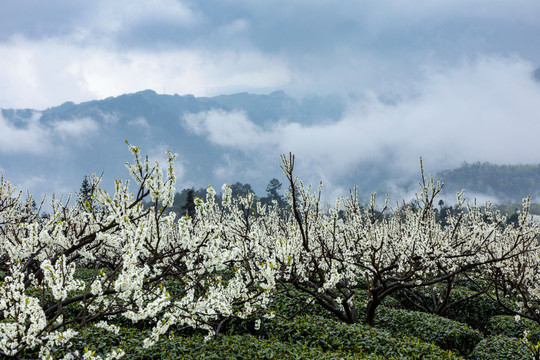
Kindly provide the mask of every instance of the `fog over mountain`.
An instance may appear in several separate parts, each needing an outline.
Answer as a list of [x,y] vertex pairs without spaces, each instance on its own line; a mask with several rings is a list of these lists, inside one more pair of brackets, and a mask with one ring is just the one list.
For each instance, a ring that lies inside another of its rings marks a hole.
[[[250,183],[261,196],[269,180],[276,177],[284,181],[279,165],[280,154],[291,152],[296,155],[298,176],[306,182],[317,184],[323,180],[327,199],[344,194],[356,184],[365,200],[372,191],[391,192],[395,198],[411,198],[419,177],[419,158],[423,157],[426,172],[433,173],[458,167],[464,162],[488,161],[496,164],[540,163],[540,144],[537,140],[537,115],[540,111],[540,84],[534,81],[529,63],[489,59],[482,63],[468,64],[447,73],[434,73],[428,82],[413,94],[351,94],[347,96],[308,96],[298,99],[278,90],[266,95],[243,93],[210,97],[201,97],[159,94],[150,90],[77,104],[70,102],[41,111],[29,109],[2,109],[0,119],[0,169],[7,179],[37,195],[49,192],[65,193],[78,189],[84,175],[104,172],[105,186],[111,188],[113,178],[127,178],[123,163],[132,160],[124,140],[140,145],[143,153],[164,163],[166,149],[180,154],[176,164],[178,189],[237,182]],[[453,199],[454,193],[445,195]]]
[[104,173],[104,178],[111,184],[113,178],[127,178],[127,172],[123,164],[131,159],[125,140],[141,146],[142,152],[154,160],[164,161],[166,149],[178,153],[179,157],[176,166],[178,189],[191,186],[204,187],[210,184],[216,186],[237,181],[253,183],[262,193],[269,179],[280,175],[279,153],[267,154],[251,147],[265,146],[248,131],[271,131],[282,122],[301,124],[308,126],[338,121],[345,110],[345,104],[340,98],[312,96],[298,101],[278,90],[266,96],[243,93],[196,99],[193,95],[159,95],[150,89],[136,93],[78,104],[70,102],[41,111],[26,109],[1,109],[0,169],[5,176],[23,189],[29,188],[33,193],[52,192],[66,193],[79,187],[84,175]]

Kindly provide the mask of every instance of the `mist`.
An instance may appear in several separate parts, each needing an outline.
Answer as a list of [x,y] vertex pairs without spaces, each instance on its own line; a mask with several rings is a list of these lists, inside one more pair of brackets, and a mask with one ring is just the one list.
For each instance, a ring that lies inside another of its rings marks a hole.
[[[420,176],[419,162],[422,157],[427,174],[457,167],[464,162],[486,161],[501,164],[540,164],[540,143],[536,140],[540,127],[536,117],[540,110],[540,84],[531,76],[534,65],[516,57],[483,57],[472,61],[464,61],[450,69],[428,69],[424,75],[425,80],[415,86],[412,91],[397,94],[398,102],[389,104],[381,94],[367,93],[358,100],[350,100],[346,114],[338,121],[308,126],[282,119],[270,127],[264,128],[252,122],[245,113],[216,111],[193,114],[184,117],[184,126],[198,136],[205,136],[210,142],[223,148],[243,152],[249,157],[263,159],[262,163],[278,162],[280,154],[294,153],[297,159],[299,176],[315,184],[322,180],[328,184],[329,191],[340,190],[359,184],[366,190],[387,189]],[[262,165],[260,171],[265,171]]]

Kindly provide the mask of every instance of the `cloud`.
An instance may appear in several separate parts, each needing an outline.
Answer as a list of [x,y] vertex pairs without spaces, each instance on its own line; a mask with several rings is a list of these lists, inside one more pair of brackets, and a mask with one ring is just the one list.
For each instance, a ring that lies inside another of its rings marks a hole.
[[198,20],[198,15],[192,12],[189,6],[183,2],[175,0],[134,0],[130,1],[122,0],[114,1],[98,0],[90,3],[82,0],[49,0],[46,4],[29,0],[22,0],[15,3],[9,2],[0,4],[0,38],[8,39],[14,36],[21,36],[32,39],[44,39],[55,37],[85,43],[94,43],[105,42],[111,45],[111,40],[126,32],[133,31],[139,27],[144,27],[148,28],[173,24],[181,28],[195,24]]
[[540,29],[536,14],[540,11],[540,3],[535,0],[421,0],[412,6],[407,1],[349,2],[272,0],[267,2],[223,1],[194,2],[173,0],[97,1],[92,2],[51,0],[45,7],[29,0],[3,2],[0,9],[0,107],[44,108],[70,100],[78,102],[151,88],[157,91],[205,96],[238,91],[272,91],[280,88],[294,94],[319,93],[341,93],[394,90],[424,81],[425,66],[457,67],[462,58],[498,54],[505,56],[515,54],[531,62],[540,63],[540,48],[533,46]]
[[4,85],[0,91],[0,103],[3,108],[12,107],[21,108],[34,107],[41,108],[59,104],[68,100],[78,102],[147,89],[165,90],[170,93],[191,93],[204,96],[228,90],[252,88],[276,88],[284,86],[290,81],[290,75],[287,65],[280,58],[249,51],[240,52],[228,51],[214,53],[201,50],[172,50],[160,52],[134,50],[121,53],[108,51],[99,47],[81,47],[52,40],[37,42],[19,38],[8,43],[0,44],[0,79]]
[[86,14],[92,11],[92,7],[89,2],[82,0],[74,0],[70,1],[60,0],[51,0],[44,2],[29,0],[20,0],[16,2],[3,2],[0,6],[0,40],[8,39],[16,35],[37,38],[44,38],[69,34],[79,27]]
[[274,141],[273,134],[265,132],[264,130],[249,120],[244,111],[236,111],[228,112],[221,110],[211,110],[209,111],[183,115],[183,120],[185,128],[198,135],[206,136],[208,140],[218,145],[248,150],[265,145]]
[[0,114],[0,153],[9,154],[22,153],[38,155],[42,155],[46,154],[54,147],[50,141],[50,131],[39,122],[41,114],[35,113],[32,117],[25,119],[21,119],[19,127],[9,122]]
[[[312,126],[283,122],[271,128],[258,126],[242,112],[211,111],[184,117],[184,126],[233,154],[223,160],[222,175],[235,166],[234,156],[256,154],[261,161],[253,162],[252,173],[264,163],[276,163],[279,153],[296,152],[300,169],[310,172],[315,183],[322,178],[338,187],[343,176],[353,179],[376,179],[382,165],[391,176],[417,171],[418,156],[423,156],[428,169],[457,166],[462,161],[539,162],[536,135],[539,129],[533,114],[538,114],[538,85],[530,80],[530,71],[540,64],[540,48],[535,46],[540,29],[538,18],[540,3],[536,0],[419,0],[413,4],[403,0],[360,1],[290,0],[253,1],[123,0],[117,1],[49,0],[46,4],[32,0],[0,3],[0,107],[42,109],[70,101],[79,102],[150,89],[160,92],[207,96],[244,91],[266,93],[280,88],[299,97],[309,94],[339,94],[350,97],[351,104],[346,115],[338,122]],[[97,131],[91,121],[80,119],[65,123],[43,124],[36,120],[15,124],[0,119],[0,152],[4,154],[52,152],[58,150],[60,141],[87,131]],[[118,120],[117,113],[106,117],[111,124]],[[394,106],[382,101],[382,97],[391,98]]]
[[[165,179],[167,175],[168,165],[168,158],[166,154],[171,147],[165,144],[161,144],[150,149],[147,156],[148,156],[151,167],[157,161],[163,173]],[[182,182],[186,172],[186,168],[184,160],[180,156],[176,158],[173,166],[177,182],[178,183]]]
[[127,121],[127,124],[131,126],[134,126],[142,128],[146,130],[150,130],[150,125],[145,117],[141,116],[134,119],[130,120]]
[[94,13],[93,21],[108,29],[117,30],[138,23],[154,24],[172,23],[187,26],[191,25],[197,22],[197,15],[185,4],[181,1],[175,0],[119,0],[114,2],[106,1],[102,1],[98,2],[97,9]]
[[46,156],[53,155],[60,150],[59,139],[66,140],[77,140],[79,145],[81,139],[85,139],[91,134],[99,131],[99,126],[97,122],[90,118],[86,118],[67,120],[59,120],[46,124],[41,121],[41,112],[34,112],[32,116],[28,117],[14,117],[14,120],[5,119],[0,112],[0,153],[9,154],[31,154],[41,156]]
[[[17,188],[24,191],[27,189],[29,189],[46,186],[50,179],[48,179],[43,176],[26,176],[16,183]],[[34,198],[37,204],[41,199],[39,198]]]
[[[326,46],[332,42],[347,39],[347,31],[351,38],[361,36],[379,34],[389,29],[404,28],[427,23],[469,20],[475,23],[479,20],[512,21],[519,23],[537,23],[537,15],[540,6],[536,0],[419,0],[412,7],[410,2],[401,0],[361,1],[300,1],[275,0],[263,2],[229,1],[216,0],[200,2],[172,0],[120,0],[116,1],[98,0],[91,2],[80,0],[49,0],[46,5],[32,0],[22,0],[15,2],[5,2],[0,5],[0,33],[8,38],[14,35],[20,35],[30,38],[66,37],[84,34],[84,41],[108,40],[122,47],[121,40],[125,40],[129,33],[141,35],[145,32],[153,35],[154,44],[168,39],[189,42],[192,37],[197,42],[208,42],[220,31],[239,21],[250,24],[250,31],[243,34],[262,46],[277,47],[322,43]],[[138,41],[129,41],[131,47],[151,43],[150,37]]]
[[418,172],[419,157],[423,157],[427,173],[458,166],[464,161],[489,161],[499,163],[540,163],[540,143],[537,138],[540,128],[537,117],[540,112],[540,85],[531,78],[533,65],[519,58],[484,57],[473,61],[464,61],[458,66],[447,69],[426,69],[425,79],[411,95],[405,94],[402,101],[392,105],[381,102],[377,94],[372,93],[359,102],[352,102],[345,116],[337,122],[307,126],[296,123],[281,122],[270,129],[264,129],[251,122],[243,112],[208,111],[184,116],[185,126],[215,144],[263,159],[260,163],[267,164],[270,158],[275,162],[280,153],[294,152],[305,175],[313,182],[322,179],[337,186],[351,176],[357,179],[367,178],[380,180],[380,174],[390,175],[389,182],[395,182],[401,177],[415,177]]
[[99,130],[99,126],[97,122],[90,118],[86,117],[85,118],[69,120],[57,121],[52,123],[52,128],[56,134],[63,138],[69,138],[80,137],[83,135],[87,136],[90,132],[91,133],[95,132]]

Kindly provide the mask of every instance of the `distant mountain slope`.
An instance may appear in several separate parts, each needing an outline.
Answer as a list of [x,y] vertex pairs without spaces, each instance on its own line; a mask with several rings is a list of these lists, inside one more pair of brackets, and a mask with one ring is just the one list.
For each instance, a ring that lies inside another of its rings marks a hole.
[[[244,93],[211,97],[201,97],[158,94],[151,90],[77,104],[70,102],[41,111],[29,109],[1,109],[0,122],[10,135],[10,145],[0,144],[0,172],[22,189],[28,189],[36,195],[52,191],[66,193],[79,188],[84,175],[105,173],[104,183],[110,190],[113,178],[125,179],[128,175],[123,163],[132,160],[124,141],[141,146],[142,152],[152,159],[164,159],[163,151],[168,150],[179,154],[177,165],[178,191],[189,187],[204,188],[209,184],[219,187],[224,183],[249,183],[260,196],[264,196],[267,183],[271,178],[283,176],[279,167],[279,155],[282,150],[264,143],[265,137],[288,135],[272,131],[282,123],[308,127],[317,124],[324,128],[328,124],[342,120],[347,108],[344,99],[330,96],[314,96],[298,99],[279,91],[264,95]],[[520,202],[524,196],[539,194],[540,185],[540,165],[496,165],[485,163],[465,164],[457,169],[441,171],[438,175],[445,183],[445,193],[449,195],[464,188],[469,195],[484,194],[500,201]],[[348,167],[331,181],[324,180],[324,173],[311,167],[312,178],[303,180],[316,183],[322,179],[330,186],[324,191],[339,189],[342,194],[356,183],[363,202],[374,191],[383,194],[401,181],[408,185],[398,186],[400,193],[409,194],[416,189],[417,178],[406,177],[385,165],[385,157],[370,160]],[[310,142],[309,131],[305,138],[290,140]],[[229,146],[231,138],[236,138],[238,146]],[[187,124],[186,119],[191,116],[194,123]],[[305,161],[298,157],[299,169]]]
[[268,95],[241,93],[230,95],[222,95],[210,98],[208,100],[222,105],[225,109],[230,110],[241,109],[245,111],[251,120],[258,124],[266,124],[269,120],[274,121],[284,119],[293,120],[305,124],[311,124],[326,120],[336,120],[342,117],[345,110],[343,100],[336,96],[329,96],[325,97],[317,96],[313,96],[304,98],[299,101],[287,95],[282,91],[276,91]]
[[536,165],[497,165],[485,162],[483,163],[478,162],[471,164],[465,163],[460,167],[456,169],[443,171],[437,174],[445,184],[445,190],[455,192],[465,189],[468,194],[484,194],[492,196],[500,201],[509,202],[515,202],[519,203],[525,197],[529,196],[538,197],[540,194],[540,164]]
[[[247,156],[244,151],[219,145],[203,134],[198,134],[184,122],[185,115],[217,111],[223,115],[216,126],[227,127],[228,113],[243,112],[248,120],[262,129],[271,129],[278,121],[293,122],[305,125],[339,120],[346,109],[344,101],[337,97],[312,96],[302,99],[296,99],[280,91],[265,95],[243,93],[210,97],[201,97],[158,94],[150,90],[77,104],[70,102],[41,111],[30,109],[0,109],[0,119],[20,141],[0,154],[0,172],[24,189],[29,188],[32,193],[52,192],[68,192],[79,187],[84,175],[104,172],[109,185],[113,178],[127,178],[123,163],[131,159],[124,140],[141,146],[142,151],[153,159],[162,159],[165,149],[179,154],[178,171],[179,186],[220,186],[225,182],[250,182],[255,188],[264,189],[269,179],[280,175],[279,156],[272,157],[273,162],[262,171],[250,170],[261,167],[262,159]],[[26,147],[20,142],[28,142]],[[242,132],[241,126],[237,131]]]
[[[282,119],[303,123],[314,123],[325,120],[336,120],[341,117],[345,109],[345,105],[342,99],[336,96],[311,96],[299,100],[287,95],[282,91],[276,91],[268,95],[241,93],[229,95],[221,95],[213,97],[195,97],[191,95],[172,95],[158,94],[152,90],[146,90],[135,93],[77,104],[70,102],[41,111],[42,115],[41,120],[45,122],[85,117],[91,117],[96,120],[105,121],[112,115],[118,116],[116,120],[131,120],[142,117],[164,123],[172,119],[177,120],[179,116],[185,113],[195,113],[212,109],[219,109],[227,111],[240,110],[245,111],[251,120],[259,124],[276,121]],[[8,119],[27,118],[31,117],[36,110],[30,109],[1,109],[3,116]]]

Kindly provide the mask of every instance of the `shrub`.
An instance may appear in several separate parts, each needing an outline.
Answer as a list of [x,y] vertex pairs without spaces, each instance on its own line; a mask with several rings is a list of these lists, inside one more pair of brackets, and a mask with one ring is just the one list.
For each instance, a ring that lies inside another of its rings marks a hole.
[[171,333],[168,338],[162,338],[150,348],[144,348],[141,343],[148,334],[131,328],[122,328],[120,333],[116,335],[101,329],[87,330],[75,339],[77,349],[91,348],[96,350],[96,355],[104,356],[108,349],[121,347],[125,352],[124,360],[155,359],[214,359],[218,360],[225,359],[355,359],[384,359],[380,356],[359,353],[354,354],[337,351],[322,350],[321,348],[310,347],[306,344],[290,343],[258,338],[252,335],[221,335],[206,341],[200,332],[191,336],[177,336]]
[[[486,327],[490,318],[494,316],[508,313],[497,301],[491,298],[486,294],[482,294],[477,297],[467,300],[448,309],[444,316],[454,320],[465,323],[474,328],[483,331]],[[459,287],[454,289],[450,295],[450,302],[453,302],[465,297],[473,295],[475,291]]]
[[375,354],[388,358],[439,359],[460,359],[453,352],[443,350],[435,345],[422,342],[413,337],[402,336],[398,339],[393,337],[386,331],[360,324],[354,324],[350,325],[316,316],[301,316],[288,322],[281,319],[275,319],[264,322],[262,331],[270,338],[279,341],[288,341],[292,343],[301,344],[322,349],[326,351],[334,351],[338,350],[353,353]]
[[540,342],[540,327],[536,322],[526,318],[522,318],[517,321],[514,316],[506,315],[498,315],[490,318],[486,329],[491,335],[501,335],[509,337],[522,338],[525,330],[529,331],[529,340],[533,343]]
[[[367,304],[369,297],[369,290],[365,289],[355,289],[355,295],[356,307],[362,309],[365,313],[365,308]],[[387,296],[382,300],[381,305],[385,307],[396,308],[402,308],[401,302],[392,296]]]
[[[509,314],[507,310],[486,294],[479,295],[470,299],[457,303],[456,302],[476,294],[475,290],[468,288],[474,285],[465,283],[464,284],[453,288],[449,297],[447,307],[442,314],[445,317],[467,324],[472,327],[483,332],[490,317],[503,314]],[[401,308],[418,311],[431,312],[417,304],[408,296],[406,290],[396,293],[395,297]],[[421,298],[426,304],[432,302],[432,294],[426,289],[416,289],[415,294]],[[511,306],[510,302],[506,305]]]
[[335,316],[323,307],[313,300],[313,297],[292,287],[285,285],[289,288],[287,293],[281,292],[276,293],[272,300],[269,310],[288,318],[298,315],[322,315],[331,318]]
[[[218,360],[225,359],[340,359],[381,359],[381,357],[361,354],[345,354],[341,352],[324,351],[318,348],[309,347],[304,344],[293,344],[285,342],[273,341],[266,339],[260,339],[251,335],[234,335],[230,336],[226,335],[205,342],[202,337],[196,336],[185,338],[177,338],[170,342],[160,342],[156,347],[162,347],[158,351],[161,359],[214,359]],[[154,350],[153,348],[150,353],[155,354]],[[136,356],[131,359],[137,359]]]
[[81,267],[79,267],[75,270],[74,277],[76,279],[83,280],[86,284],[90,284],[93,280],[94,281],[97,276],[99,276],[99,271],[97,271],[93,269]]
[[530,360],[533,356],[531,350],[517,338],[502,336],[494,336],[480,341],[469,358],[476,360],[504,360],[508,359],[519,360]]
[[[313,300],[311,296],[291,287],[288,291],[288,295],[282,292],[276,294],[273,298],[269,310],[286,318],[290,318],[296,315],[313,315],[322,316],[333,319],[337,319],[336,316]],[[354,299],[355,309],[357,314],[358,322],[363,323],[366,317],[366,307],[369,296],[369,291],[362,289],[355,289],[354,294]],[[400,304],[397,300],[388,295],[383,301],[381,305],[393,308],[399,308]]]
[[470,328],[465,324],[432,314],[406,310],[386,309],[381,311],[377,321],[377,326],[388,331],[393,334],[402,334],[415,336],[427,342],[432,342],[440,347],[444,349],[449,349],[463,355],[468,354],[472,351],[478,342],[482,340],[482,336],[480,332]]

